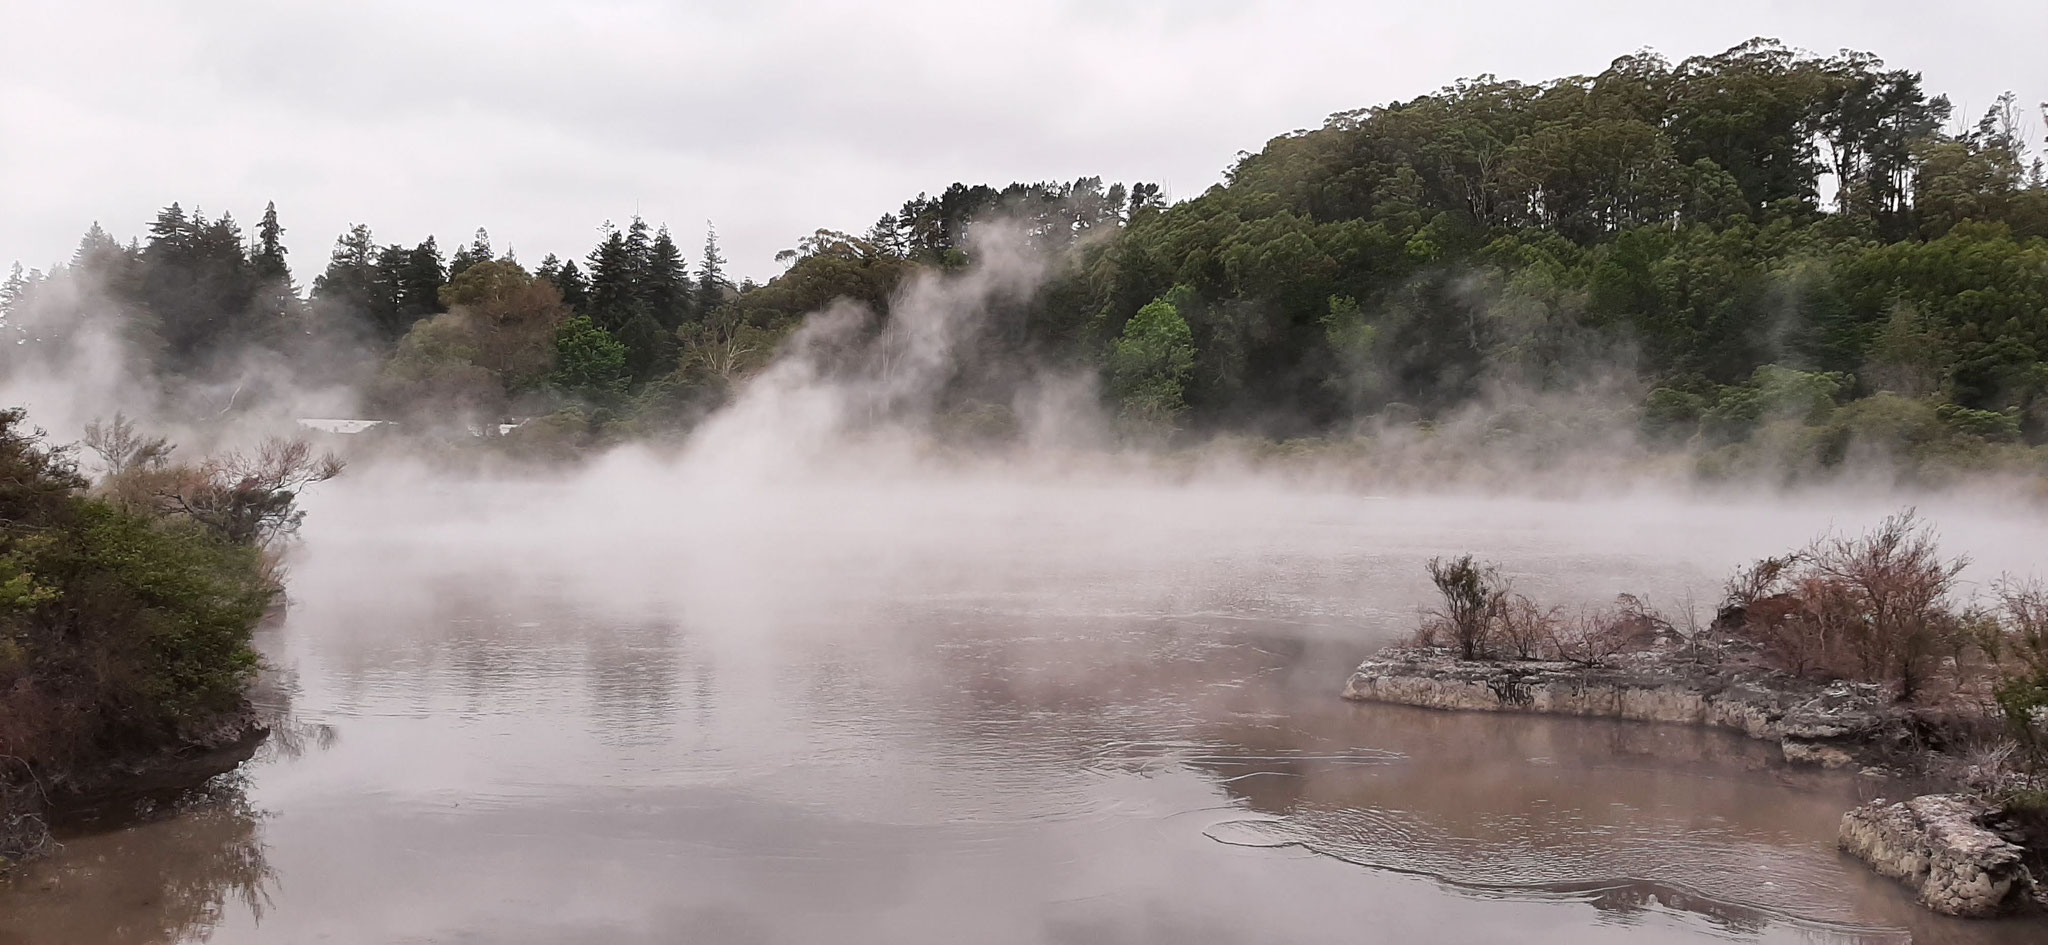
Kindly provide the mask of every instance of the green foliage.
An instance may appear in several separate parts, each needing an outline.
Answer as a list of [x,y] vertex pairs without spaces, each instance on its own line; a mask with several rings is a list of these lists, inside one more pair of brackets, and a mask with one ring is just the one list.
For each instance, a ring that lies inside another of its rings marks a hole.
[[1123,417],[1164,431],[1173,429],[1185,408],[1184,386],[1195,363],[1196,355],[1190,327],[1173,302],[1163,297],[1139,310],[1112,346],[1108,369],[1111,390],[1120,404]]
[[[906,201],[859,235],[820,229],[776,257],[789,268],[764,285],[734,284],[712,232],[692,273],[670,233],[637,218],[606,231],[579,266],[550,255],[537,277],[626,351],[623,388],[598,340],[577,335],[580,366],[504,366],[445,326],[401,343],[498,261],[482,233],[444,268],[432,237],[412,248],[378,244],[364,225],[341,236],[305,307],[290,296],[275,213],[266,214],[249,252],[233,222],[168,207],[133,250],[95,227],[64,276],[89,274],[125,308],[128,333],[184,372],[253,339],[266,344],[353,324],[392,350],[392,401],[477,398],[489,379],[514,400],[543,376],[596,402],[663,387],[648,403],[677,403],[677,390],[721,396],[760,362],[750,354],[809,314],[845,299],[886,317],[906,279],[972,264],[990,221],[1008,220],[1049,264],[1048,280],[1030,300],[1007,303],[972,355],[987,364],[1055,364],[1097,369],[1122,410],[1145,424],[1216,432],[1252,424],[1279,436],[1326,435],[1393,412],[1432,423],[1501,392],[1572,393],[1599,377],[1645,392],[1640,427],[1667,447],[1725,452],[1731,466],[1753,465],[1757,452],[1793,450],[1797,466],[1835,464],[1864,446],[1927,463],[2025,463],[2048,435],[2048,200],[2015,101],[2002,97],[1972,130],[1953,132],[1949,103],[1912,72],[1855,51],[1820,58],[1762,38],[1676,63],[1648,51],[1620,57],[1600,72],[1530,83],[1479,76],[1414,98],[1346,112],[1242,155],[1221,184],[1168,207],[1154,184],[1106,185],[1098,178],[992,186],[960,182]],[[26,273],[0,287],[0,304],[15,311],[64,294]],[[988,398],[986,377],[964,376],[942,408]],[[1186,333],[1154,331],[1164,300]]]
[[1706,398],[1693,392],[1666,387],[1657,387],[1647,394],[1643,406],[1641,424],[1644,432],[1652,437],[1668,439],[1684,439],[1692,434],[1707,411],[1710,402]]
[[2048,753],[2048,674],[2015,674],[2000,682],[1995,691],[1995,699],[2008,724],[2008,728],[2020,742],[2036,753]]
[[1977,437],[1990,442],[2017,442],[2021,436],[2021,427],[2018,417],[2013,413],[1976,410],[1953,404],[1944,404],[1935,408],[1935,416],[1952,430],[1963,435]]
[[579,316],[562,324],[555,334],[555,369],[549,379],[560,390],[595,403],[609,403],[624,394],[629,381],[626,346],[599,327],[588,316]]
[[276,594],[257,545],[229,540],[191,518],[160,516],[87,495],[65,455],[42,446],[17,411],[0,411],[0,560],[0,752],[23,759],[38,770],[59,770],[116,752],[155,749],[238,708],[257,663],[249,635]]

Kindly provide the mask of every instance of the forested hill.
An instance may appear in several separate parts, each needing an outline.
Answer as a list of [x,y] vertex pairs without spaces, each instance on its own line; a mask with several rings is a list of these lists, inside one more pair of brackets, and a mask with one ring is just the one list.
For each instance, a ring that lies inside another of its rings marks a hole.
[[[1495,391],[1571,390],[1596,378],[1625,392],[1630,418],[1653,441],[1710,452],[1768,440],[1801,463],[1826,468],[1871,443],[1900,454],[2014,459],[2038,466],[2048,418],[2048,200],[2034,110],[2005,96],[1985,114],[1959,116],[1915,74],[1859,52],[1817,57],[1759,39],[1720,54],[1673,63],[1650,52],[1623,57],[1599,74],[1528,83],[1479,76],[1423,97],[1335,115],[1321,128],[1274,138],[1202,195],[1169,206],[1149,184],[959,185],[909,201],[860,234],[820,230],[781,256],[786,272],[762,286],[728,282],[714,237],[691,266],[667,231],[634,218],[577,262],[549,256],[530,271],[477,238],[445,261],[436,243],[379,246],[365,226],[344,235],[303,299],[284,263],[274,213],[246,240],[232,220],[165,210],[144,242],[120,245],[96,226],[60,273],[15,275],[5,290],[10,324],[51,345],[63,339],[32,311],[80,293],[54,291],[68,280],[107,293],[164,378],[201,376],[252,350],[302,365],[301,376],[360,374],[370,410],[384,415],[525,414],[566,409],[577,437],[618,437],[684,425],[725,396],[803,315],[844,296],[883,310],[908,273],[972,265],[975,227],[1005,217],[1060,262],[1034,300],[1002,309],[977,361],[949,390],[948,407],[981,417],[1003,411],[1013,376],[1044,365],[1100,371],[1106,405],[1132,429],[1192,436],[1232,429],[1287,436],[1344,433],[1377,422],[1424,423]],[[366,363],[335,352],[374,351]]]

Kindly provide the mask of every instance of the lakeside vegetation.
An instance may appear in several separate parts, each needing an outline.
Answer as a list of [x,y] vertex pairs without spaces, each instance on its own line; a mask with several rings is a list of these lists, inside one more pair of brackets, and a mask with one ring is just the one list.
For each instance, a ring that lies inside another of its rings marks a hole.
[[139,433],[124,417],[94,427],[86,439],[105,471],[96,484],[83,475],[71,450],[48,445],[18,409],[0,411],[0,765],[0,869],[48,842],[42,811],[51,799],[101,781],[101,770],[117,762],[145,762],[161,753],[237,740],[256,728],[244,695],[259,665],[251,634],[282,591],[275,544],[300,523],[295,498],[303,486],[339,473],[338,461],[316,457],[301,443],[273,441],[253,455],[229,454],[190,464],[172,461],[169,443]]
[[1966,597],[1957,586],[1968,559],[1943,555],[1931,528],[1907,510],[1859,536],[1823,535],[1804,548],[1758,560],[1732,574],[1709,622],[1702,624],[1693,613],[1666,614],[1631,594],[1606,607],[1574,608],[1542,604],[1517,591],[1497,566],[1467,556],[1431,559],[1427,568],[1440,600],[1415,633],[1415,645],[1443,649],[1457,659],[1547,662],[1596,669],[1625,663],[1633,654],[1660,653],[1679,664],[1762,671],[1801,681],[1870,684],[1907,719],[1913,751],[1899,759],[1901,770],[1972,790],[2048,825],[2048,584],[2005,574],[1990,584],[1987,597]]
[[1764,39],[1675,63],[1649,52],[1620,57],[1603,73],[1531,83],[1480,76],[1410,100],[1346,112],[1244,154],[1209,191],[1169,206],[1155,185],[1101,182],[953,186],[911,199],[858,234],[820,229],[780,256],[785,272],[763,284],[731,281],[714,231],[691,263],[670,230],[634,217],[579,258],[548,255],[529,267],[478,234],[446,256],[436,239],[381,245],[364,224],[344,233],[305,292],[288,265],[274,206],[247,237],[233,218],[170,207],[125,246],[95,223],[68,263],[49,273],[16,271],[0,294],[10,358],[49,357],[78,342],[77,328],[106,313],[155,381],[171,388],[233,376],[248,400],[264,395],[250,364],[285,367],[261,377],[357,387],[365,413],[429,429],[546,417],[515,438],[544,453],[682,431],[727,399],[806,315],[844,298],[885,316],[908,278],[986,261],[975,234],[1007,220],[1053,268],[1029,300],[1000,303],[940,400],[948,428],[1005,436],[1019,380],[1040,369],[1090,374],[1126,433],[1187,442],[1223,433],[1339,441],[1394,430],[1428,438],[1462,417],[1482,442],[1537,446],[1628,433],[1646,449],[1684,455],[1701,474],[1800,478],[1883,461],[1923,480],[1988,469],[2041,475],[2048,462],[2048,188],[2024,108],[2008,94],[1982,115],[1959,115],[1914,72],[1857,52],[1817,57]]

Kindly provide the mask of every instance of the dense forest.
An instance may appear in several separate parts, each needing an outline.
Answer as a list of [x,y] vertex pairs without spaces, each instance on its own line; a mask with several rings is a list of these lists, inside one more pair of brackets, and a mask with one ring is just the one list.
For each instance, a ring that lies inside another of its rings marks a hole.
[[1513,434],[1520,393],[1601,389],[1624,408],[1599,417],[1715,469],[1767,457],[1789,469],[1822,471],[1870,453],[1921,463],[2042,469],[2048,414],[2048,204],[2033,112],[2007,94],[1980,116],[1959,116],[1914,73],[1858,52],[1818,57],[1763,39],[1675,64],[1650,52],[1619,58],[1604,72],[1531,84],[1481,75],[1416,99],[1346,112],[1245,154],[1204,194],[1168,205],[1155,185],[1101,182],[953,186],[909,200],[859,234],[820,229],[777,257],[785,271],[763,284],[730,281],[714,232],[687,254],[668,230],[634,217],[581,256],[526,263],[494,250],[484,230],[449,254],[434,240],[381,246],[366,225],[342,234],[321,271],[302,286],[287,262],[274,206],[248,235],[233,218],[168,206],[139,240],[122,244],[95,224],[68,263],[47,274],[15,268],[0,297],[8,358],[58,353],[85,312],[112,312],[120,333],[164,386],[243,371],[253,357],[290,366],[293,379],[357,385],[366,415],[453,426],[539,416],[556,437],[583,444],[683,430],[724,400],[806,314],[847,298],[885,315],[908,277],[975,266],[984,227],[1007,226],[1052,261],[1050,274],[1028,302],[994,306],[972,361],[949,385],[943,407],[999,437],[1016,379],[1038,369],[1092,373],[1122,429],[1187,440],[1225,431],[1273,437],[1347,437],[1397,424],[1423,429],[1476,403],[1507,404],[1488,421]]

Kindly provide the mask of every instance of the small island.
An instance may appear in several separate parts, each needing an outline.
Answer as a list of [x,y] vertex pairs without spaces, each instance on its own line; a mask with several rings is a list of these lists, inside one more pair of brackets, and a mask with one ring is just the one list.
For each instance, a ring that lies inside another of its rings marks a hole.
[[1954,916],[1981,917],[2048,911],[2048,585],[2007,576],[1996,581],[1990,602],[1959,601],[1954,590],[1966,560],[1941,556],[1932,533],[1909,510],[1857,538],[1827,537],[1791,554],[1763,559],[1735,573],[1710,623],[1675,622],[1640,598],[1625,594],[1609,606],[1572,612],[1519,595],[1496,567],[1465,557],[1430,560],[1428,570],[1441,599],[1410,640],[1360,663],[1344,685],[1344,698],[1448,710],[1540,713],[1719,728],[1777,744],[1786,763],[1848,768],[1934,789],[1899,802],[1874,801],[1844,814],[1838,833],[1841,848],[1911,889],[1927,908]]

